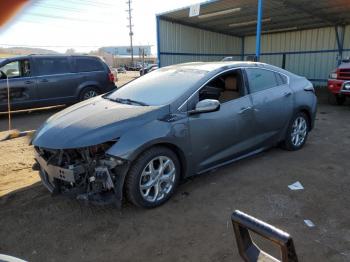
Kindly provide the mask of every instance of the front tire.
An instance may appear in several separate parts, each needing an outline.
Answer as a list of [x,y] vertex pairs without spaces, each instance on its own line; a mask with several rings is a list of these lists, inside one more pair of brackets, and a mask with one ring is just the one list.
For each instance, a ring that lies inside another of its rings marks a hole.
[[285,139],[282,144],[283,148],[290,151],[294,151],[298,150],[302,148],[306,142],[308,135],[310,124],[310,122],[308,117],[304,112],[300,112],[296,114],[295,114],[290,123],[288,127],[288,128]]
[[142,153],[130,168],[126,181],[126,192],[128,200],[137,206],[147,208],[153,208],[161,205],[167,201],[173,194],[178,184],[180,176],[180,163],[176,154],[171,150],[165,147],[154,147]]
[[344,104],[346,100],[346,97],[344,96],[339,95],[335,95],[336,103],[336,104],[340,106]]

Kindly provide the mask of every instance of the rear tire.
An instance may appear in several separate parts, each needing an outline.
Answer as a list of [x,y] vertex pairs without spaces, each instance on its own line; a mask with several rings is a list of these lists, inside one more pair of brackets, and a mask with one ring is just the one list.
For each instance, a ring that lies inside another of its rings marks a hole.
[[125,186],[126,188],[126,193],[128,200],[137,206],[147,208],[153,208],[161,205],[167,201],[173,194],[178,184],[180,176],[180,163],[176,154],[171,150],[165,147],[159,146],[158,147],[154,147],[142,153],[132,165],[128,173]]
[[282,143],[282,147],[287,150],[291,151],[295,151],[301,149],[304,145],[306,142],[310,128],[310,121],[308,117],[305,113],[301,112],[297,112],[299,113],[295,114],[290,123],[288,127],[285,139]]
[[99,95],[100,93],[98,89],[94,87],[88,87],[84,88],[81,92],[79,97],[80,101],[83,101]]

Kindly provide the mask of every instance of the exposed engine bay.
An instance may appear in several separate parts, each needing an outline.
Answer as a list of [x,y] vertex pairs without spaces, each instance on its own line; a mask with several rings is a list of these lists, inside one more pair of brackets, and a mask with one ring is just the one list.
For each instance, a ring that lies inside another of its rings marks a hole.
[[120,186],[118,189],[118,176],[123,178],[123,166],[125,166],[125,161],[112,156],[109,156],[104,153],[116,142],[112,141],[100,145],[76,149],[51,149],[35,147],[36,153],[35,158],[39,166],[39,171],[42,182],[48,189],[52,193],[59,193],[68,195],[76,198],[80,200],[87,200],[99,204],[107,204],[115,202],[116,198],[120,199]]

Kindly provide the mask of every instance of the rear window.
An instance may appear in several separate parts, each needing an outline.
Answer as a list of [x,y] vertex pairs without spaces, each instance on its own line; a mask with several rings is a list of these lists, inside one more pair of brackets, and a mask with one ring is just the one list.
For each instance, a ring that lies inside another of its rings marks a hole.
[[48,58],[42,57],[44,58],[37,58],[35,59],[37,67],[38,75],[49,75],[58,74],[69,73],[72,71],[71,70],[68,58],[64,57],[60,57]]
[[281,74],[278,75],[282,78],[282,83],[285,84],[289,83],[288,82],[288,80],[286,76]]
[[277,73],[275,73],[276,79],[278,83],[278,85],[282,85],[287,84],[287,77],[281,74]]
[[248,78],[250,92],[253,93],[265,90],[279,85],[276,78],[275,74],[273,71],[257,68],[248,68],[246,70]]
[[80,58],[76,58],[76,67],[78,72],[83,72],[100,71],[104,71],[104,66],[103,68],[102,62],[95,58],[82,57]]

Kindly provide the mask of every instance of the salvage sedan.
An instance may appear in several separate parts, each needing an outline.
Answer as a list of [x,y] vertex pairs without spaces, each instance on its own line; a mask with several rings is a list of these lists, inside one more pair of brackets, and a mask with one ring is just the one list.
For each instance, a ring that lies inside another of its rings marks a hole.
[[148,208],[159,206],[168,200],[173,194],[180,180],[186,177],[205,172],[255,154],[275,145],[279,145],[288,150],[297,150],[303,147],[314,122],[317,102],[312,83],[305,78],[268,64],[249,62],[217,62],[213,63],[190,63],[164,67],[137,79],[110,93],[81,102],[50,117],[36,133],[32,140],[43,184],[53,193],[61,193],[70,195],[80,199],[101,203],[116,203],[120,208],[124,194],[135,205]]

